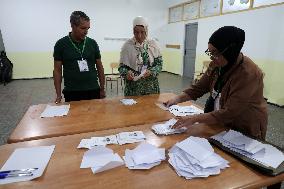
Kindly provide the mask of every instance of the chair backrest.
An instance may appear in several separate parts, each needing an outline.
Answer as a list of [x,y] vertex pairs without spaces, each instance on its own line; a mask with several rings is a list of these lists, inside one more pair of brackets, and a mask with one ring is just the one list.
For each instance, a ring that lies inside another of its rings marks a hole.
[[119,68],[119,63],[114,62],[113,61],[110,65],[112,73],[113,74],[115,74],[114,70]]

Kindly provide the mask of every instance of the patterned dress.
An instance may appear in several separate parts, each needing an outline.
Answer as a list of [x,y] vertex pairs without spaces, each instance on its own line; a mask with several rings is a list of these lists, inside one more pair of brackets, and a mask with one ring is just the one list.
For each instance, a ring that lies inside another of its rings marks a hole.
[[[147,49],[147,45],[145,50],[144,48],[143,48],[140,53],[141,57],[136,57],[142,59],[143,65],[139,65],[141,70],[137,71],[136,71],[132,69],[128,66],[121,63],[119,69],[118,69],[120,73],[124,78],[125,76],[125,84],[124,95],[127,96],[137,96],[142,95],[155,94],[160,93],[159,83],[157,78],[159,73],[162,71],[162,67],[163,61],[161,56],[154,58],[154,61],[151,66],[149,62],[149,57]],[[134,74],[136,76],[140,75],[142,66],[147,66],[147,69],[151,71],[151,75],[150,76],[146,78],[142,78],[136,81],[131,81],[126,79],[126,75],[130,69]]]

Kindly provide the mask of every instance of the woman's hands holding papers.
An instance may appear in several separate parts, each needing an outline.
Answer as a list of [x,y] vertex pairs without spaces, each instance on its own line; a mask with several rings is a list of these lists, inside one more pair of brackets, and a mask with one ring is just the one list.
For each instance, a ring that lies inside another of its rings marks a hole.
[[134,74],[130,69],[127,73],[127,77],[126,75],[127,80],[128,80],[132,81],[134,78]]
[[151,75],[151,71],[147,69],[143,75],[142,77],[145,78],[149,77]]
[[191,126],[196,123],[195,119],[194,117],[196,116],[186,116],[184,117],[179,117],[177,122],[172,126],[172,129],[179,129],[183,127],[189,128]]
[[218,122],[218,120],[213,116],[209,113],[203,113],[205,114],[192,115],[183,117],[179,117],[177,123],[172,126],[173,129],[178,129],[184,127],[188,128],[195,124],[199,123],[203,123],[208,125],[212,125],[221,124],[223,123]]

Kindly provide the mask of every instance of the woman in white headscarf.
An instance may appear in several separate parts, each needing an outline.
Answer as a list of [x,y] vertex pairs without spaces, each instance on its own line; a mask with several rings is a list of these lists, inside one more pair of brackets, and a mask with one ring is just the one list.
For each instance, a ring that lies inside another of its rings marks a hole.
[[156,41],[147,38],[148,34],[148,25],[146,21],[143,17],[136,17],[133,22],[133,29],[134,37],[126,41],[122,48],[120,58],[120,62],[119,71],[121,75],[125,78],[125,85],[124,96],[134,96],[160,93],[159,84],[157,76],[161,72],[163,63],[161,53]]

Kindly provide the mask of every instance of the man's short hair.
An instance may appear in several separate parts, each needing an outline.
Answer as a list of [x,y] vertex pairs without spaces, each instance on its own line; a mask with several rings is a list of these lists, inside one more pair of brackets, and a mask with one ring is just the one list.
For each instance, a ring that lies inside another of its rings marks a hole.
[[76,11],[72,12],[72,13],[70,17],[70,21],[71,25],[79,26],[80,24],[81,19],[85,20],[86,21],[90,21],[90,19],[84,12],[80,11]]

